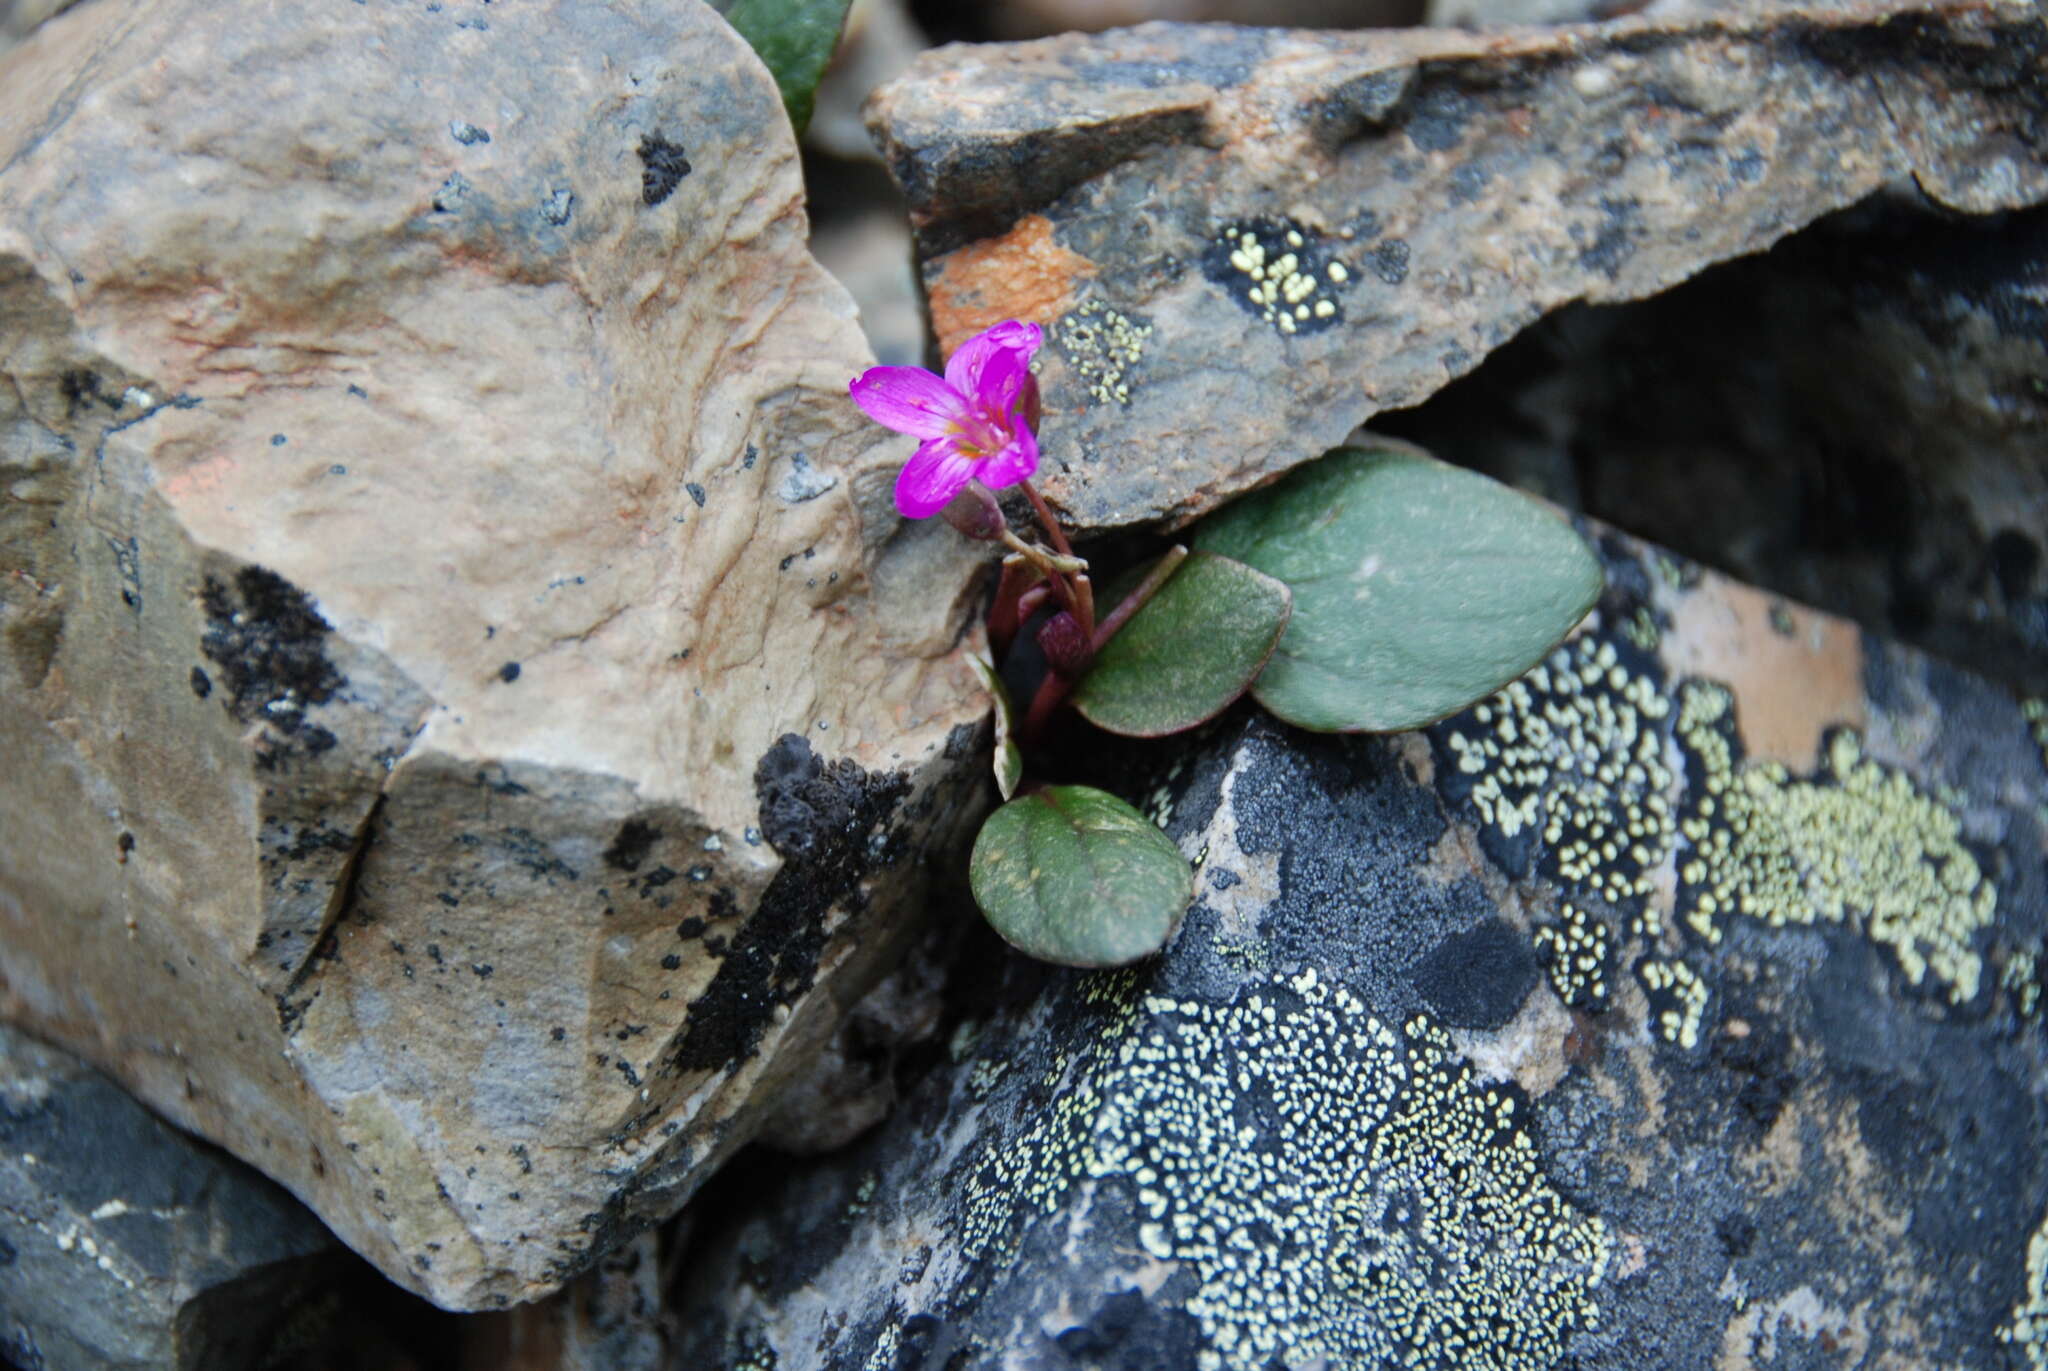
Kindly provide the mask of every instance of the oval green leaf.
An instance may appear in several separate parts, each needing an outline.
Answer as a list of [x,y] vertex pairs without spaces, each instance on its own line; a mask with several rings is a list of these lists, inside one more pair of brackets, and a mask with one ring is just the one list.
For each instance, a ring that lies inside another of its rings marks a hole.
[[986,820],[975,843],[970,870],[972,892],[991,925],[1011,946],[1042,960],[1075,967],[1109,967],[1128,963],[1158,952],[1173,935],[1193,898],[1192,870],[1172,841],[1134,808],[1110,794],[1084,786],[1051,787],[1005,804]]
[[1211,516],[1196,535],[1196,546],[1246,563],[1288,584],[1295,601],[1287,631],[1251,692],[1274,714],[1301,727],[1327,731],[1393,731],[1428,724],[1489,695],[1537,664],[1592,608],[1603,584],[1600,564],[1581,538],[1550,508],[1489,478],[1443,463],[1412,449],[1389,445],[1340,449]]
[[1192,728],[1214,717],[1239,697],[1261,673],[1287,626],[1293,597],[1285,584],[1232,558],[1201,551],[1193,553],[1102,650],[1071,698],[1082,715],[1098,727],[1123,736],[1158,737]]

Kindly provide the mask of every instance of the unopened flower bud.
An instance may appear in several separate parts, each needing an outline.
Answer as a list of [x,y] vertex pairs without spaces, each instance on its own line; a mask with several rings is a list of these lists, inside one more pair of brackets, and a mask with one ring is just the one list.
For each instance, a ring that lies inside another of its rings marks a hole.
[[1086,671],[1093,659],[1093,648],[1072,613],[1063,609],[1045,621],[1038,630],[1036,639],[1050,669],[1059,674],[1070,678],[1077,677]]
[[941,511],[941,517],[966,537],[979,541],[992,541],[998,538],[1007,527],[1007,521],[993,494],[978,482],[969,481]]

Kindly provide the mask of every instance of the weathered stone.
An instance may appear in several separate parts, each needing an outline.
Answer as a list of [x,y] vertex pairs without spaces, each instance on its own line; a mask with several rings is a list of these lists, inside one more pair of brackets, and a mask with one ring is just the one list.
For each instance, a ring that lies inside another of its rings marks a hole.
[[99,1063],[153,1106],[275,1175],[391,1276],[451,1307],[493,1306],[546,1293],[647,1220],[672,1211],[760,1117],[912,929],[922,856],[984,789],[973,737],[985,704],[960,644],[972,553],[945,527],[902,529],[887,492],[908,447],[861,418],[844,386],[870,360],[844,293],[807,257],[798,158],[771,79],[743,43],[697,0],[478,7],[98,1],[47,22],[0,65],[0,746],[0,1011]]
[[1045,491],[1087,526],[1187,519],[1331,446],[1371,414],[1419,402],[1549,310],[1572,301],[1642,298],[1908,178],[1937,205],[1973,214],[2016,208],[2048,196],[2048,31],[2032,3],[1987,0],[1962,6],[1862,5],[1478,36],[1441,30],[1332,34],[1155,25],[1110,35],[931,52],[871,104],[871,122],[912,205],[934,325],[945,347],[1005,316],[1045,323]]
[[773,1196],[699,1247],[678,1366],[1115,1368],[1578,1367],[2003,1364],[2008,1351],[2048,1357],[2048,1053],[2039,988],[2048,913],[2048,766],[2012,698],[1966,674],[1637,544],[1602,536],[1610,587],[1588,630],[1503,694],[1420,734],[1355,739],[1292,733],[1247,709],[1171,767],[1151,803],[1200,870],[1198,904],[1163,959],[1131,971],[1083,977],[992,956],[982,982],[960,986],[950,1052],[871,1141],[829,1164],[764,1166],[744,1178]]
[[98,1371],[115,1368],[172,1371],[259,1371],[323,1338],[334,1310],[322,1298],[348,1268],[361,1266],[306,1209],[280,1188],[224,1154],[169,1127],[79,1060],[0,1025],[0,1360],[28,1371]]
[[2048,683],[2048,382],[2048,209],[1964,222],[1889,203],[1866,206],[1787,240],[1768,254],[1727,264],[1646,303],[1565,309],[1504,347],[1483,366],[1398,421],[1398,430],[1445,454],[1741,575],[2038,694]]

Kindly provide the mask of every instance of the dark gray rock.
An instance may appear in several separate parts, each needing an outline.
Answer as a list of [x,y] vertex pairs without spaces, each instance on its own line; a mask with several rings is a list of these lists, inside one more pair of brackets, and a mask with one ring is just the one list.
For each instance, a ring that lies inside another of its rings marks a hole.
[[229,1156],[157,1120],[112,1083],[68,1055],[0,1026],[0,1355],[25,1371],[156,1371],[256,1371],[302,1353],[323,1336],[337,1307],[326,1296],[342,1278],[363,1270],[309,1211],[283,1190]]
[[1590,628],[1508,691],[1421,734],[1369,739],[1304,735],[1240,711],[1167,771],[1149,803],[1203,872],[1185,930],[1161,960],[1120,973],[1079,976],[989,954],[954,985],[951,1048],[868,1143],[827,1163],[756,1162],[729,1179],[747,1197],[695,1247],[677,1367],[798,1368],[1584,1368],[2039,1364],[2048,1351],[2048,1054],[2038,972],[2048,926],[2043,759],[2015,702],[1977,679],[1643,546],[1603,536],[1610,588]]
[[1349,35],[1156,24],[1106,35],[932,51],[870,103],[870,122],[911,205],[934,328],[946,349],[1007,316],[1044,324],[1045,491],[1080,523],[1098,527],[1191,518],[1325,450],[1375,413],[1417,404],[1550,310],[1574,302],[1644,298],[1898,183],[1948,209],[1979,215],[2031,205],[2048,193],[2043,156],[2048,36],[2032,3],[1988,0],[1943,8],[1874,4],[1674,17],[1484,36],[1438,29]]

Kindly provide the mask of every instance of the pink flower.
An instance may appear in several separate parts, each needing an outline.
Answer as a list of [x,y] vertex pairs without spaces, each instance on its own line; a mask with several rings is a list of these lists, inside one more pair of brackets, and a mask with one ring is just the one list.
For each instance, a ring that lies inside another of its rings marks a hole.
[[1039,395],[1028,365],[1043,341],[1039,326],[1008,320],[966,341],[948,361],[943,378],[919,367],[872,367],[849,384],[852,398],[870,418],[889,428],[923,440],[899,476],[894,495],[903,516],[924,519],[942,510],[971,479],[995,490],[1028,480],[1037,470],[1038,452],[1034,431]]

